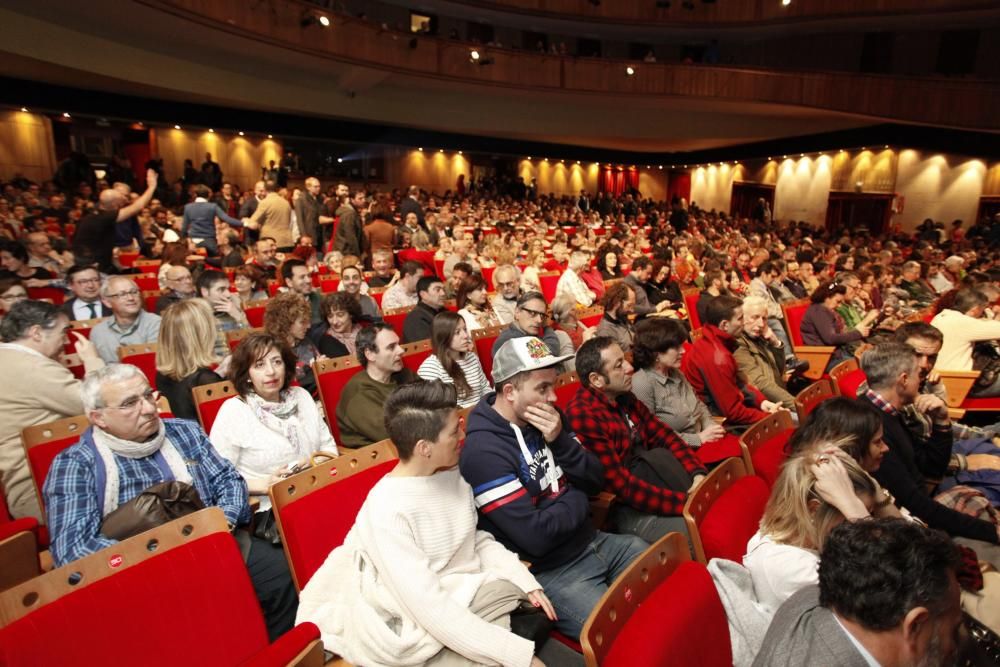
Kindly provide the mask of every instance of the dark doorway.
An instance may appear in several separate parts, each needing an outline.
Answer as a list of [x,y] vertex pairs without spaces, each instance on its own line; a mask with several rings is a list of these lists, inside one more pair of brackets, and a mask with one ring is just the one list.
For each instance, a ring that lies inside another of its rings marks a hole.
[[826,217],[826,230],[836,233],[844,229],[867,229],[873,235],[882,234],[888,226],[893,195],[889,194],[880,194],[837,192],[830,192]]
[[775,186],[765,184],[749,182],[734,182],[732,188],[730,215],[740,218],[751,218],[761,198],[766,201],[773,216]]
[[[1000,196],[984,196],[980,198],[979,208],[977,214],[976,222],[985,219],[993,219],[996,215],[1000,214]],[[972,225],[966,224],[965,228],[966,230]]]

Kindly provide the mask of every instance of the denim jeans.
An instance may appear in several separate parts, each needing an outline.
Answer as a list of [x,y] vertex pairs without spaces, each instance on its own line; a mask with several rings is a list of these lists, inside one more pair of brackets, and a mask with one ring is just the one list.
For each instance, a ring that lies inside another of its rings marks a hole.
[[786,361],[794,356],[792,345],[782,320],[777,318],[769,318],[767,323],[776,336],[782,343]]
[[585,622],[607,589],[632,561],[648,548],[649,544],[636,536],[611,534],[598,531],[594,538],[574,560],[551,570],[533,573],[554,606],[558,617],[555,629],[571,638],[578,639]]
[[633,508],[617,502],[611,512],[612,523],[618,533],[634,535],[651,544],[655,542],[670,532],[679,532],[690,542],[690,538],[684,516],[663,516],[641,512]]

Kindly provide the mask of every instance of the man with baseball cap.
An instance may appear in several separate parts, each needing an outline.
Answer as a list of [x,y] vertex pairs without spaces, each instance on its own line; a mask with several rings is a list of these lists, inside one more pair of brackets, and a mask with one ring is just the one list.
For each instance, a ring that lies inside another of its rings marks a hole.
[[583,448],[574,435],[565,429],[562,414],[554,407],[557,366],[569,356],[554,357],[545,343],[536,337],[524,336],[506,341],[495,353],[492,373],[496,391],[481,400],[469,417],[466,441],[460,460],[460,471],[473,490],[479,517],[479,528],[488,531],[503,545],[531,564],[531,571],[546,590],[558,613],[557,629],[577,639],[588,616],[610,584],[649,545],[638,537],[597,532],[591,522],[588,498],[602,490],[604,470],[598,458]]

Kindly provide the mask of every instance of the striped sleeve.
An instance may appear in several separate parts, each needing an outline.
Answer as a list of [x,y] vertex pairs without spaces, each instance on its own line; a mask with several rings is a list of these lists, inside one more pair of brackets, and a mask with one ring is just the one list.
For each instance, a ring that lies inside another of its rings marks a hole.
[[514,475],[508,475],[476,486],[473,490],[476,507],[482,513],[487,514],[525,495],[527,492],[520,480]]

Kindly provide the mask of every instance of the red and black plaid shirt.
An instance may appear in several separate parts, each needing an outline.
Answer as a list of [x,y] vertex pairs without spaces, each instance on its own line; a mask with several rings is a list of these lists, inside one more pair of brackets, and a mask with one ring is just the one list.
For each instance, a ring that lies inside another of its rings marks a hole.
[[[630,393],[613,402],[600,393],[581,386],[567,407],[566,413],[570,426],[582,444],[598,456],[605,469],[605,488],[616,495],[621,501],[643,512],[667,516],[681,516],[687,497],[686,491],[675,491],[651,484],[633,475],[627,467],[630,458],[631,434],[633,428],[648,448],[667,447],[690,474],[704,474],[706,470],[690,447]],[[634,424],[630,429],[629,420]]]

